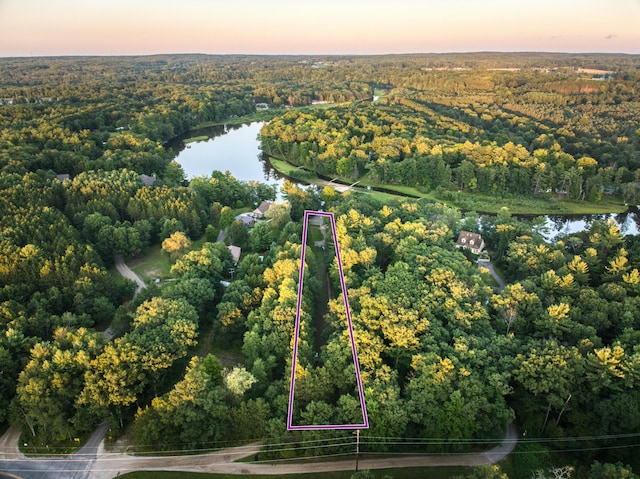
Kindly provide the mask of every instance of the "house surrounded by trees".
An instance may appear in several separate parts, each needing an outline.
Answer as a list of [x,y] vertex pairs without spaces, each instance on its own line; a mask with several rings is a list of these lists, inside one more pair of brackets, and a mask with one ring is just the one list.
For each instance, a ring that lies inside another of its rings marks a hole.
[[456,243],[457,247],[469,249],[472,253],[476,254],[480,254],[485,247],[485,243],[480,234],[466,231],[461,231],[458,238]]
[[262,201],[262,202],[253,212],[254,217],[258,219],[262,219],[273,204],[273,202],[267,201]]

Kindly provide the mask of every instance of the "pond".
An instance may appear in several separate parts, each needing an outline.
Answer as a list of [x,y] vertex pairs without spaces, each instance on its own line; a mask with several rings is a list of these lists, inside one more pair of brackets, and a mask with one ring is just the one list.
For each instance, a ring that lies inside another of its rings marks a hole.
[[237,180],[247,181],[251,180],[281,186],[285,179],[280,175],[265,161],[261,161],[262,153],[258,136],[264,123],[259,121],[251,124],[228,126],[218,126],[190,132],[189,137],[207,136],[207,140],[192,142],[184,145],[183,141],[188,138],[179,138],[168,146],[178,151],[175,159],[182,167],[188,180],[198,176],[205,176],[209,177],[214,170],[225,172],[229,171]]
[[[252,180],[281,186],[285,178],[273,169],[261,151],[258,136],[264,122],[255,123],[233,126],[217,126],[189,133],[191,137],[206,136],[207,140],[189,143],[185,147],[182,142],[186,138],[179,138],[170,146],[177,151],[176,161],[182,166],[188,179],[203,175],[210,176],[212,170],[229,171],[236,179],[246,181]],[[612,217],[624,234],[638,235],[640,218],[636,207],[631,210],[623,214],[578,216],[572,215],[546,215],[546,230],[543,234],[547,240],[552,240],[558,236],[584,230],[596,219],[608,220]],[[290,180],[299,184],[294,178]]]

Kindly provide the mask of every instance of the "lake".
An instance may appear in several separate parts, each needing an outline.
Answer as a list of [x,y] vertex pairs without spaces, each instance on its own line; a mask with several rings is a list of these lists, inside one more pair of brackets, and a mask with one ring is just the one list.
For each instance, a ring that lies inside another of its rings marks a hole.
[[[237,180],[248,181],[252,180],[279,186],[284,182],[284,178],[280,175],[265,161],[261,161],[262,153],[258,136],[264,123],[259,121],[251,124],[228,126],[217,126],[191,132],[188,137],[208,136],[207,140],[188,143],[182,149],[178,151],[175,159],[182,167],[188,180],[201,175],[210,177],[212,171],[216,170],[224,172],[229,171]],[[178,148],[186,138],[181,138],[169,145],[174,149]]]
[[[213,170],[229,171],[236,179],[246,181],[252,180],[281,186],[285,178],[274,170],[263,155],[258,137],[264,122],[256,122],[250,124],[230,126],[218,126],[191,132],[188,137],[207,136],[208,140],[189,143],[181,150],[183,138],[177,139],[170,147],[177,151],[176,161],[182,166],[188,179],[203,175],[209,177]],[[620,214],[575,216],[569,215],[545,215],[547,232],[543,234],[547,240],[552,240],[557,236],[581,231],[588,227],[590,223],[597,219],[607,220],[613,218],[623,234],[638,235],[640,218],[636,208],[632,211]]]

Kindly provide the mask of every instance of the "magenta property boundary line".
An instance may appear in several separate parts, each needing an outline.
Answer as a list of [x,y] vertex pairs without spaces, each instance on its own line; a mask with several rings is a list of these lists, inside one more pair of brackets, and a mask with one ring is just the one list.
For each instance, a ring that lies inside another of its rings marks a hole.
[[[333,213],[306,210],[304,216],[301,255],[297,300],[297,308],[295,322],[294,344],[287,421],[287,430],[351,429],[369,429],[369,424],[355,342],[343,271],[336,230],[335,219]],[[345,307],[349,333],[361,408],[364,421],[360,424],[309,425],[293,425],[293,409],[299,334],[303,285],[304,269],[308,222],[310,216],[322,216],[330,219],[337,262]]]

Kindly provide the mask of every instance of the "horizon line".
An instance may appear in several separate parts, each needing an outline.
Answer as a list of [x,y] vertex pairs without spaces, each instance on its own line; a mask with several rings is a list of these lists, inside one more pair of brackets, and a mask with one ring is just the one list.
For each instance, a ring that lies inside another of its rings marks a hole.
[[12,55],[0,54],[0,59],[22,59],[45,58],[100,58],[133,57],[172,56],[188,56],[261,57],[377,57],[400,56],[441,55],[468,55],[491,54],[529,55],[534,54],[563,55],[585,55],[589,56],[596,55],[621,56],[640,56],[640,51],[636,53],[623,52],[589,51],[584,52],[572,51],[528,50],[471,50],[467,51],[447,51],[443,52],[429,51],[370,53],[237,53],[172,52],[142,53],[70,53],[48,54]]

